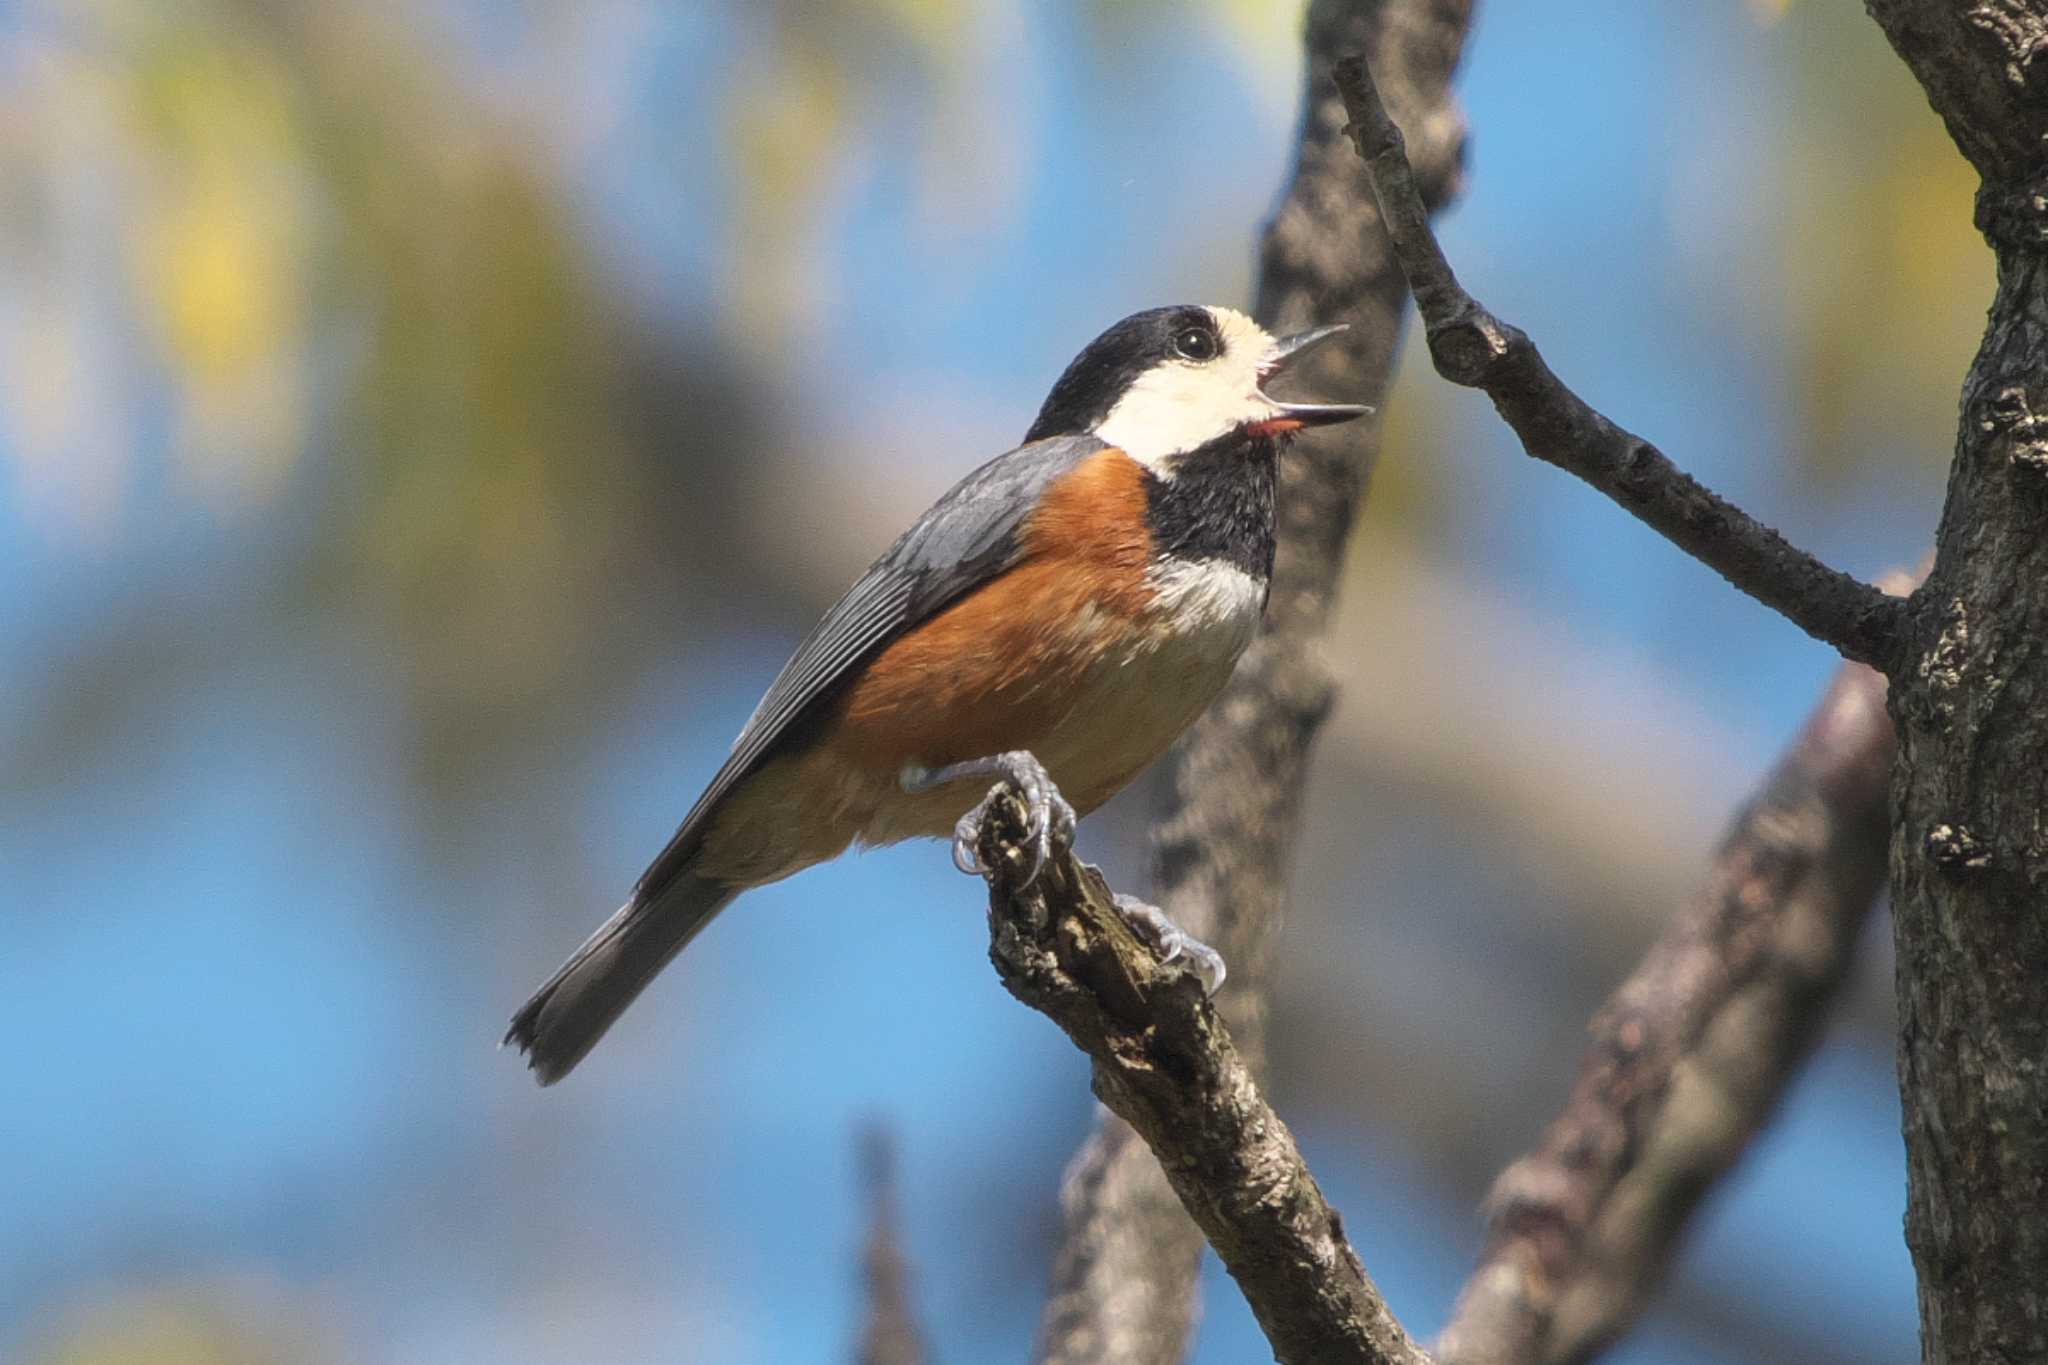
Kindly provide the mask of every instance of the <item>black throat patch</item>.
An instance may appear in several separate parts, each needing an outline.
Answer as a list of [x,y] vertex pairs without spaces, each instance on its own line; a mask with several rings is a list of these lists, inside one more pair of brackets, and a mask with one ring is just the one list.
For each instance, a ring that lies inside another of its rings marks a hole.
[[1269,581],[1274,557],[1277,442],[1274,438],[1237,431],[1212,441],[1174,460],[1174,478],[1163,479],[1147,470],[1147,516],[1156,555],[1194,561],[1217,560],[1244,570],[1263,584]]

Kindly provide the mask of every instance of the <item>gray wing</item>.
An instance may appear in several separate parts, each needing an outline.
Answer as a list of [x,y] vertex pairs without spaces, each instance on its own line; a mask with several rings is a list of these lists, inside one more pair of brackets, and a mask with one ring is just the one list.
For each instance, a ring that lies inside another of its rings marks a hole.
[[1019,557],[1019,527],[1049,483],[1107,445],[1090,435],[1052,437],[1022,446],[990,461],[962,479],[881,556],[818,623],[787,662],[736,739],[729,756],[664,850],[639,880],[634,899],[652,898],[694,855],[697,837],[708,814],[841,684],[853,670],[897,636],[1009,567]]

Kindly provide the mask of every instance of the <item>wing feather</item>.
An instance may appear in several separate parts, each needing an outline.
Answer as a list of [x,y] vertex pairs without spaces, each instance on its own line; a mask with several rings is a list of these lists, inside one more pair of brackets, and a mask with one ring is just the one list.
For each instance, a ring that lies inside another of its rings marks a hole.
[[870,567],[797,647],[736,739],[728,758],[635,889],[635,900],[652,899],[690,861],[705,822],[718,803],[763,762],[864,662],[899,634],[1005,570],[1021,555],[1018,531],[1048,485],[1089,456],[1109,447],[1093,436],[1053,437],[1024,445],[981,466],[958,483]]

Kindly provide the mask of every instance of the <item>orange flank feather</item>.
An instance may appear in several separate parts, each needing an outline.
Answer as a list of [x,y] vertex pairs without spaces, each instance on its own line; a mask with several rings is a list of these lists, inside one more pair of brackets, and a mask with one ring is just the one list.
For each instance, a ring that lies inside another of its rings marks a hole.
[[1071,684],[1100,653],[1137,628],[1152,595],[1145,581],[1150,549],[1142,469],[1120,451],[1109,450],[1090,458],[1053,485],[1023,530],[1023,561],[892,643],[875,658],[850,688],[835,725],[832,748],[861,766],[894,774],[910,763],[936,767],[1020,747],[1052,730],[1072,703]]
[[1092,455],[1052,485],[1023,529],[1020,562],[887,645],[852,680],[821,720],[814,744],[768,762],[731,795],[708,828],[699,866],[705,873],[742,885],[759,884],[838,855],[856,838],[870,844],[945,834],[987,786],[960,782],[911,797],[899,784],[906,767],[932,768],[1024,748],[1040,757],[1079,814],[1104,802],[1161,753],[1190,718],[1169,704],[1158,711],[1161,734],[1140,733],[1127,723],[1106,734],[1102,723],[1124,708],[1103,708],[1101,689],[1119,676],[1119,665],[1142,652],[1154,623],[1144,470],[1119,449]]

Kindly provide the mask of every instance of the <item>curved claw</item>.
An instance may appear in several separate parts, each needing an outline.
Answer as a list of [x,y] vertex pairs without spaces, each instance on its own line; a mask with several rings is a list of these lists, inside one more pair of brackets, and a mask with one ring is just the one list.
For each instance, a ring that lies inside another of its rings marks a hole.
[[1036,880],[1052,856],[1051,820],[1040,821],[1035,810],[1029,820],[1035,836],[1031,840],[1031,860],[1020,884],[1028,887]]
[[1158,908],[1127,894],[1116,894],[1114,904],[1131,925],[1154,944],[1162,964],[1173,962],[1185,955],[1191,968],[1202,982],[1207,995],[1214,996],[1227,978],[1227,964],[1220,953],[1178,926]]
[[964,874],[983,877],[988,870],[981,862],[978,850],[982,823],[988,804],[986,799],[968,811],[956,824],[952,844],[952,857],[955,867]]
[[1077,813],[1055,787],[1050,791],[1051,805],[1051,819],[1048,830],[1048,847],[1070,848],[1074,840],[1078,819]]
[[901,784],[907,792],[923,791],[968,777],[993,776],[1000,782],[956,823],[952,844],[953,864],[965,874],[985,876],[992,870],[982,864],[979,854],[980,833],[991,805],[1006,787],[1016,791],[1025,808],[1030,860],[1021,884],[1033,883],[1056,852],[1071,845],[1077,814],[1058,790],[1043,765],[1030,752],[1018,750],[933,770],[911,768],[902,773]]

